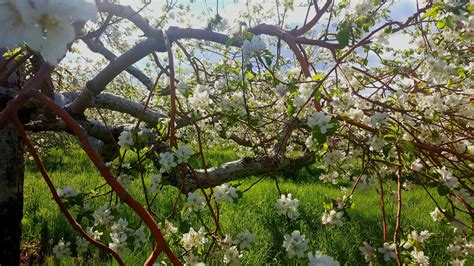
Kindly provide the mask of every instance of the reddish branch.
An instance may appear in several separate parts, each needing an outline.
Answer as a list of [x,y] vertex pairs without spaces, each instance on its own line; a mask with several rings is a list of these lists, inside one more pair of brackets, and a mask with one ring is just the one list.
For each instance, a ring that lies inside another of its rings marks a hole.
[[156,241],[157,247],[146,261],[145,265],[152,265],[159,253],[164,251],[170,260],[175,265],[182,265],[167,244],[161,232],[151,214],[123,188],[114,176],[110,172],[101,158],[95,151],[89,141],[85,133],[77,122],[64,110],[48,98],[37,91],[32,92],[33,97],[60,117],[77,137],[83,149],[107,182],[122,201],[123,201],[134,210],[149,228],[155,241]]
[[402,198],[402,191],[401,193],[402,187],[402,171],[403,163],[401,157],[401,151],[399,146],[396,147],[396,148],[399,165],[397,171],[397,212],[395,229],[394,236],[394,241],[396,248],[397,259],[397,263],[399,266],[403,265],[402,264],[398,242],[401,225],[401,220]]
[[104,244],[95,240],[88,235],[83,229],[80,224],[76,222],[74,218],[61,200],[53,183],[42,163],[40,159],[36,150],[29,140],[23,126],[19,120],[18,117],[14,117],[14,122],[20,136],[27,147],[29,151],[33,158],[36,165],[43,177],[49,188],[54,200],[71,225],[82,237],[86,239],[95,246],[107,253],[111,254],[116,260],[119,265],[124,265],[123,261],[117,253]]
[[43,81],[45,81],[49,76],[53,69],[50,65],[43,64],[37,74],[26,82],[22,90],[18,93],[16,97],[8,102],[6,107],[0,112],[0,128],[5,127],[10,120],[15,117],[17,112],[30,97],[31,92],[39,87]]
[[296,42],[296,37],[289,32],[281,29],[277,26],[263,23],[249,29],[248,31],[257,35],[264,34],[271,36],[274,36],[280,38],[286,42],[292,51],[295,55],[300,65],[302,70],[305,77],[310,77],[311,75],[309,70],[309,66],[307,61],[304,57]]
[[301,27],[301,28],[297,30],[296,29],[295,36],[299,36],[304,34],[316,25],[316,24],[321,18],[323,14],[325,14],[329,7],[332,3],[332,0],[327,0],[324,6],[320,9],[317,8],[317,2],[318,1],[314,0],[313,3],[316,9],[316,14],[313,19],[306,24]]

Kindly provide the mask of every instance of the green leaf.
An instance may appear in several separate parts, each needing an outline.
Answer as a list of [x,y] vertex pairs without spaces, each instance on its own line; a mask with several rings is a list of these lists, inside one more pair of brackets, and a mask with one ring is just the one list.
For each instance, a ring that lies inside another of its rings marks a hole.
[[345,22],[341,24],[341,27],[339,31],[336,35],[336,38],[341,46],[344,47],[346,47],[349,43],[351,32],[351,26],[349,23]]
[[446,25],[446,20],[441,20],[436,23],[436,27],[440,29],[444,28]]
[[317,74],[313,76],[312,79],[313,81],[317,81],[322,79],[326,76],[323,74]]
[[255,75],[253,73],[249,72],[247,72],[246,75],[249,80],[251,80],[255,78]]
[[319,145],[320,144],[323,144],[327,142],[327,138],[326,135],[322,134],[320,128],[317,126],[315,126],[312,131],[313,139],[317,141]]
[[436,18],[440,13],[440,10],[438,6],[434,6],[434,7],[428,10],[422,17],[423,19],[428,17],[432,18]]
[[233,38],[229,38],[225,43],[225,46],[228,47],[229,47],[238,41],[240,39],[237,37],[231,37]]
[[386,145],[382,148],[384,156],[387,157],[388,157],[389,154],[392,148],[392,145]]
[[406,150],[409,152],[414,153],[416,150],[416,148],[413,142],[409,141],[406,141],[404,147],[405,145]]
[[273,57],[270,55],[265,55],[264,58],[267,65],[270,66],[272,65],[272,61]]
[[438,186],[437,190],[439,195],[441,196],[445,196],[449,194],[450,190],[447,186],[441,185],[439,186]]
[[395,136],[391,134],[388,134],[386,135],[382,138],[386,141],[394,141],[396,140],[396,136]]
[[288,117],[290,117],[295,113],[296,109],[296,108],[291,100],[288,102],[288,106],[286,111],[288,115]]

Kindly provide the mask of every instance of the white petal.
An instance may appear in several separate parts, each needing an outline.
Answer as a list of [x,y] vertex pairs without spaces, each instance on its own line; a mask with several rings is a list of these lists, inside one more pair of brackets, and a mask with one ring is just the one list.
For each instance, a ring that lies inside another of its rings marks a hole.
[[64,24],[48,31],[46,38],[43,38],[42,45],[41,53],[45,60],[52,65],[57,65],[59,62],[65,55],[67,51],[67,45],[74,40],[75,34],[73,26],[69,24]]

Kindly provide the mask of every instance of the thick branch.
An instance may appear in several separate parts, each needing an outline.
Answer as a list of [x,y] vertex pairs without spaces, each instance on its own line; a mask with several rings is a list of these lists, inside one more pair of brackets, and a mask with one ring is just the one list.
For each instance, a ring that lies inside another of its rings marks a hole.
[[134,10],[129,6],[127,6],[111,3],[107,1],[101,2],[97,1],[97,8],[102,12],[107,12],[115,16],[125,18],[135,24],[147,36],[156,39],[157,43],[156,49],[160,52],[165,52],[166,48],[164,44],[164,38],[162,30],[153,28],[148,21],[143,18],[139,13]]
[[82,115],[85,109],[89,107],[93,99],[106,88],[106,87],[117,75],[155,50],[159,43],[156,39],[147,39],[147,40],[138,44],[128,51],[120,56],[115,60],[111,62],[94,78],[86,83],[86,86],[84,90],[71,104],[68,108],[71,113],[75,115]]
[[[315,162],[315,158],[314,154],[307,154],[293,159],[283,158],[275,163],[274,158],[266,156],[251,158],[244,158],[239,160],[226,163],[220,166],[207,169],[208,176],[206,178],[204,170],[196,170],[199,180],[204,188],[214,187],[222,184],[228,182],[243,179],[247,177],[268,174],[277,171],[295,171],[300,169]],[[193,177],[189,174],[184,182],[183,192],[193,191],[199,188]],[[181,188],[183,184],[179,181],[179,177],[175,177],[172,181],[172,185]]]
[[[319,10],[316,8],[316,14],[311,21],[310,21],[302,27],[296,31],[295,35],[298,36],[305,34],[308,31],[313,27],[316,25],[316,24],[321,18],[324,13],[326,13],[327,9],[328,9],[332,2],[332,0],[327,0],[324,6]],[[318,1],[313,1],[315,6],[316,7],[316,2]]]
[[[117,96],[112,94],[106,93],[101,93],[95,97],[91,104],[91,106],[103,109],[106,109],[122,113],[128,114],[136,118],[139,118],[144,108],[143,104]],[[148,124],[153,127],[157,125],[160,121],[167,118],[167,116],[163,114],[157,112],[150,109],[146,109],[143,115],[142,120]],[[62,107],[66,106],[81,94],[77,92],[67,92],[56,96],[56,102]]]
[[[101,40],[96,40],[84,38],[81,40],[87,45],[90,50],[96,53],[98,53],[102,55],[107,59],[112,62],[112,61],[116,60],[117,56],[111,51],[104,46],[100,41]],[[149,90],[151,90],[153,86],[153,81],[145,74],[139,69],[133,66],[129,66],[126,70],[127,72],[136,78]]]

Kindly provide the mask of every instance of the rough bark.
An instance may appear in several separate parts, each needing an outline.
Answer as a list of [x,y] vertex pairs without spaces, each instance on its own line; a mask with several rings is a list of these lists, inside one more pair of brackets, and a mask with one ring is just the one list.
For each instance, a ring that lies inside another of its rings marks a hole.
[[[290,172],[297,171],[304,167],[313,164],[315,161],[315,154],[309,153],[296,158],[283,158],[276,160],[273,158],[266,156],[251,158],[245,158],[223,164],[219,166],[207,169],[207,175],[205,169],[197,169],[196,174],[201,187],[206,188],[214,187],[231,181],[240,180],[252,176],[257,176],[279,171]],[[192,174],[188,174],[184,180],[176,176],[170,178],[171,185],[181,189],[185,193],[196,190],[199,186]]]
[[21,222],[23,210],[23,185],[24,175],[23,150],[21,142],[14,126],[10,123],[4,128],[0,130],[0,265],[19,265],[20,256]]

